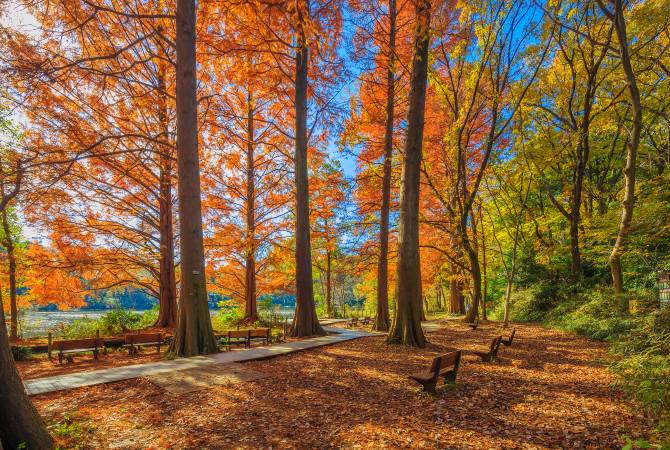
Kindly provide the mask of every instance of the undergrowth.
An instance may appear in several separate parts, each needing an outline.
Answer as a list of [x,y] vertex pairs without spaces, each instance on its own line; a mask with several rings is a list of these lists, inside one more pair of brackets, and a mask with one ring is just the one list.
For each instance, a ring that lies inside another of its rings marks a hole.
[[[657,420],[657,425],[649,440],[630,441],[627,447],[632,448],[640,447],[670,449],[670,307],[659,308],[654,303],[655,293],[640,291],[628,293],[626,297],[616,297],[611,289],[564,283],[537,283],[518,290],[511,297],[510,320],[520,322],[539,322],[548,326],[561,329],[591,338],[609,342],[614,361],[609,367],[616,375],[615,385],[633,398]],[[491,313],[492,317],[500,319],[503,313],[502,305],[497,305]],[[637,302],[638,313],[631,315],[628,311],[628,304],[631,300]]]
[[154,309],[141,313],[125,310],[120,308],[116,308],[109,311],[99,318],[83,318],[77,319],[70,324],[63,327],[61,331],[64,338],[69,339],[78,338],[95,337],[97,332],[102,336],[107,336],[118,335],[128,331],[142,329],[153,326],[158,316],[158,310]]

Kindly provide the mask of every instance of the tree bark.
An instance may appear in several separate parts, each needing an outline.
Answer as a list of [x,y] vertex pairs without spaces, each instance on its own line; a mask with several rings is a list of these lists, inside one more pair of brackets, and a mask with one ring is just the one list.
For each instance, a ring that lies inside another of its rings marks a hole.
[[[159,223],[160,245],[159,278],[159,313],[155,326],[163,328],[174,328],[177,316],[176,287],[176,278],[174,256],[174,230],[172,216],[172,162],[170,156],[170,145],[165,145],[161,150],[161,154],[159,158]],[[165,84],[164,72],[162,69],[159,73],[159,94],[161,103],[159,113],[160,124],[163,128],[162,133],[164,141],[169,142],[169,123],[167,107],[167,96]]]
[[327,251],[326,272],[326,313],[327,317],[333,317],[333,309],[332,286],[332,256],[330,251]]
[[10,349],[10,345],[7,333],[1,293],[0,296],[0,406],[0,440],[2,448],[11,449],[18,448],[22,443],[29,449],[44,450],[53,448],[53,442],[40,416],[27,395],[22,381],[16,369]]
[[486,302],[487,304],[487,290],[488,286],[487,271],[486,242],[484,231],[484,223],[482,213],[480,208],[481,237],[482,258],[483,280],[482,308],[482,320],[486,321],[487,319]]
[[388,331],[390,324],[388,297],[388,256],[389,224],[393,147],[394,117],[395,79],[394,65],[395,61],[396,13],[396,0],[389,0],[389,48],[387,77],[386,120],[384,143],[384,152],[381,208],[380,213],[380,231],[379,235],[380,249],[378,264],[377,287],[377,308],[376,317],[373,329],[379,331]]
[[425,347],[426,341],[421,325],[422,305],[422,294],[419,247],[419,206],[420,172],[423,138],[430,30],[430,3],[425,0],[415,0],[416,16],[416,33],[414,46],[407,121],[407,133],[405,146],[400,204],[399,232],[395,295],[396,301],[396,314],[387,339],[388,343],[421,347]]
[[9,294],[10,298],[10,340],[14,340],[18,339],[18,308],[17,301],[16,278],[16,261],[15,244],[12,236],[12,232],[6,208],[2,210],[2,222],[4,234],[4,245],[7,253],[8,261]]
[[479,305],[481,298],[481,285],[482,279],[477,250],[469,243],[465,247],[470,267],[470,271],[472,283],[472,303],[469,310],[466,312],[465,321],[472,323],[479,314]]
[[178,0],[176,18],[176,52],[177,56],[176,73],[177,143],[178,165],[179,215],[181,250],[181,276],[179,321],[176,330],[172,350],[179,356],[190,356],[217,352],[208,305],[203,242],[198,144],[198,128],[196,86],[196,36],[195,32],[196,14],[195,0]]
[[633,70],[628,47],[626,25],[623,10],[624,6],[622,0],[614,0],[615,9],[613,19],[616,32],[620,45],[621,60],[627,83],[633,115],[633,126],[627,142],[627,152],[624,170],[624,198],[622,204],[622,215],[616,240],[610,255],[609,260],[614,289],[616,294],[622,294],[624,290],[621,257],[624,251],[625,240],[629,232],[633,214],[635,199],[636,161],[642,126],[642,110],[640,97],[635,74]]
[[461,285],[459,280],[453,279],[453,277],[459,273],[459,270],[456,264],[452,264],[451,269],[452,278],[449,280],[449,312],[453,314],[464,314],[462,292]]
[[256,274],[256,261],[255,257],[256,253],[255,228],[255,156],[254,115],[253,96],[251,92],[248,92],[247,144],[247,152],[246,213],[247,237],[247,246],[245,266],[245,317],[248,322],[256,322],[258,319],[257,311]]
[[294,165],[296,204],[296,252],[295,256],[296,268],[296,306],[291,334],[295,337],[300,337],[325,334],[317,318],[313,289],[309,213],[309,195],[307,154],[308,148],[307,123],[307,94],[309,50],[307,40],[306,22],[309,17],[309,0],[296,0],[296,11],[298,19],[296,26],[295,106],[295,150]]

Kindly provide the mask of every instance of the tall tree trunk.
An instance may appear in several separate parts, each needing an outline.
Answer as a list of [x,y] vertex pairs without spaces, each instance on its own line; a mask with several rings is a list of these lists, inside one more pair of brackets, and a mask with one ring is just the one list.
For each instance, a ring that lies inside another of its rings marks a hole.
[[256,261],[255,256],[256,252],[255,227],[255,149],[254,124],[254,110],[252,93],[248,91],[247,145],[247,180],[246,205],[247,245],[245,267],[245,318],[250,322],[254,322],[258,321],[257,308],[256,277]]
[[388,256],[389,222],[393,149],[394,115],[395,83],[395,72],[394,68],[395,58],[396,12],[396,0],[389,0],[389,38],[387,79],[386,122],[384,142],[384,160],[383,164],[382,201],[380,213],[380,232],[379,236],[380,250],[378,264],[377,287],[377,308],[376,317],[373,329],[379,331],[388,331],[390,323],[388,299]]
[[449,312],[453,314],[463,314],[464,312],[462,290],[461,281],[452,277],[460,274],[459,267],[455,264],[452,263],[451,268],[451,274],[452,276],[449,281]]
[[17,301],[16,278],[16,261],[15,246],[6,208],[2,210],[2,222],[4,234],[4,245],[7,253],[8,261],[9,294],[10,298],[10,339],[14,340],[18,339],[18,308]]
[[486,245],[486,239],[485,234],[483,217],[481,207],[480,209],[481,237],[482,260],[483,278],[483,284],[482,307],[482,319],[487,321],[487,310],[486,312],[487,294],[488,283],[487,274],[487,268]]
[[580,143],[578,146],[578,162],[576,166],[573,185],[571,210],[569,220],[570,249],[571,253],[571,273],[573,280],[578,281],[581,277],[581,258],[579,242],[579,228],[581,217],[582,188],[583,184],[584,172],[588,158],[588,152],[587,154]]
[[461,314],[462,310],[460,309],[459,294],[459,285],[458,281],[454,279],[449,279],[449,312],[453,314]]
[[22,381],[16,369],[10,349],[10,344],[8,338],[1,293],[0,294],[0,406],[0,448],[11,449],[19,448],[22,443],[29,449],[44,450],[53,448],[53,442],[41,418],[27,395]]
[[[175,328],[177,313],[176,290],[176,280],[174,256],[174,230],[172,216],[172,164],[169,145],[165,145],[161,150],[161,154],[159,158],[159,220],[160,248],[159,275],[159,313],[155,326],[163,328]],[[166,142],[170,142],[167,105],[167,96],[163,69],[159,73],[159,94],[161,103],[159,113],[159,117],[162,128],[162,135]]]
[[419,207],[420,169],[422,153],[430,30],[430,3],[425,0],[415,0],[416,16],[416,29],[410,85],[409,104],[401,190],[398,250],[395,296],[396,300],[396,314],[387,341],[396,344],[402,344],[419,347],[425,347],[426,341],[421,325],[422,305],[422,295],[419,244]]
[[196,36],[195,32],[196,16],[195,0],[177,0],[176,25],[176,91],[178,178],[181,257],[181,273],[179,318],[172,349],[178,356],[190,356],[217,352],[217,347],[213,332],[209,310],[206,284],[202,224],[198,144],[198,129],[196,83]]
[[627,142],[627,152],[624,170],[624,198],[622,204],[622,215],[616,240],[610,255],[609,260],[614,288],[616,294],[622,294],[624,290],[621,257],[624,251],[625,240],[629,232],[633,214],[635,199],[636,161],[642,126],[642,110],[640,97],[635,74],[633,70],[628,47],[626,26],[623,9],[623,0],[614,0],[615,9],[613,19],[616,32],[620,45],[621,60],[627,83],[633,115],[633,126]]
[[466,254],[468,258],[472,283],[472,302],[470,308],[466,314],[465,321],[470,323],[474,322],[479,313],[479,305],[481,301],[481,285],[482,279],[477,250],[473,247],[471,243],[467,242],[464,246],[466,250]]
[[313,292],[309,213],[309,195],[307,153],[308,147],[307,124],[307,99],[308,65],[309,51],[307,41],[306,21],[309,17],[309,0],[296,0],[296,12],[298,20],[296,28],[295,111],[295,154],[294,161],[295,165],[296,219],[296,252],[295,256],[296,264],[296,306],[292,330],[292,336],[299,337],[325,334],[318,321]]
[[333,308],[332,285],[332,256],[330,251],[327,251],[326,270],[326,311],[327,317],[333,317]]

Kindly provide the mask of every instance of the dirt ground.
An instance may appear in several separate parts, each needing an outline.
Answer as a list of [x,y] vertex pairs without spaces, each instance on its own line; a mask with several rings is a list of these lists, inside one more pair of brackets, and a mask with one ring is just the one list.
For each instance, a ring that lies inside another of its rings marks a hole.
[[63,447],[98,448],[187,448],[191,449],[262,448],[496,448],[620,448],[626,435],[636,439],[651,427],[650,420],[628,403],[627,399],[609,386],[613,379],[604,364],[607,357],[606,345],[534,325],[518,325],[513,347],[502,347],[497,362],[484,363],[474,356],[464,356],[456,385],[440,388],[436,396],[426,394],[406,375],[427,368],[432,357],[448,346],[467,350],[484,349],[493,336],[510,333],[493,323],[481,324],[474,332],[458,321],[448,321],[438,330],[427,334],[431,345],[422,350],[386,345],[383,337],[370,337],[263,361],[244,363],[249,369],[267,374],[263,379],[178,395],[170,394],[143,378],[33,397],[34,402]]

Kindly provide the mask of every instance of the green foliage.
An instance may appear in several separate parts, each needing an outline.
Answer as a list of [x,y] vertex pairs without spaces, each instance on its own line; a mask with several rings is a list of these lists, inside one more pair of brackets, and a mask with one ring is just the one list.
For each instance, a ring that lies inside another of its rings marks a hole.
[[78,319],[64,328],[62,334],[64,338],[72,339],[76,338],[95,337],[97,330],[103,336],[119,335],[130,330],[134,330],[146,328],[152,326],[155,322],[158,316],[158,309],[154,308],[141,314],[119,308],[117,308],[107,312],[99,318],[84,318]]
[[32,351],[29,347],[23,346],[11,346],[11,351],[14,361],[22,361],[30,359],[32,355]]
[[[84,425],[75,420],[73,416],[69,414],[65,414],[62,421],[54,424],[50,427],[53,434],[59,441],[63,441],[65,448],[76,450],[86,448],[86,434],[92,430],[92,427]],[[60,445],[55,448],[64,448]]]
[[232,300],[227,299],[219,302],[218,305],[220,309],[217,312],[212,318],[212,324],[214,329],[218,331],[222,331],[235,328],[237,327],[238,323],[244,319],[244,312],[240,305]]

